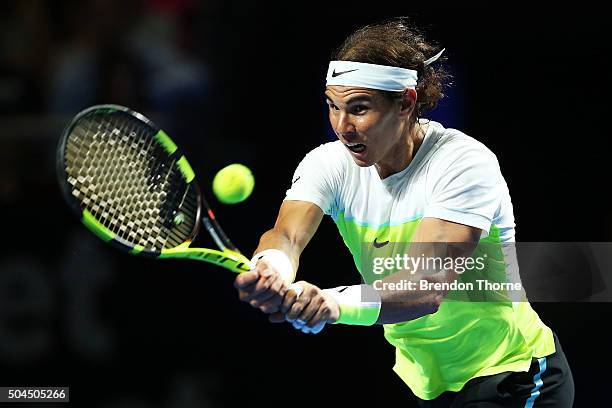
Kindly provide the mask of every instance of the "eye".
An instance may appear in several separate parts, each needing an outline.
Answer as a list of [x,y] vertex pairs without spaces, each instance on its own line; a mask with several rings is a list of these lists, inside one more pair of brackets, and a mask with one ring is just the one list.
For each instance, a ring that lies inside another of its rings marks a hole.
[[332,103],[328,103],[329,109],[334,110],[339,110],[339,108],[333,104]]
[[363,113],[368,110],[368,107],[364,105],[355,105],[352,110],[354,113],[359,114]]

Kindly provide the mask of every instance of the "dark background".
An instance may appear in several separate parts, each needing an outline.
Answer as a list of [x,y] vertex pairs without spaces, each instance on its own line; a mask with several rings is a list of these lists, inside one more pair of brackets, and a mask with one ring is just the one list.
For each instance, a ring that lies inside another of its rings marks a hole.
[[[454,82],[441,106],[429,116],[483,141],[497,155],[512,194],[519,241],[611,241],[612,213],[609,203],[609,69],[608,14],[584,3],[561,9],[534,7],[535,2],[503,6],[465,5],[457,6],[343,2],[264,5],[251,1],[49,1],[25,0],[3,3],[0,20],[0,196],[2,227],[0,263],[0,386],[53,385],[71,386],[71,406],[102,407],[175,407],[316,405],[320,404],[413,406],[411,392],[391,370],[394,353],[382,336],[382,328],[332,327],[317,336],[304,336],[288,326],[275,326],[235,297],[232,274],[197,262],[177,261],[160,262],[123,255],[99,242],[79,224],[62,201],[54,176],[55,144],[70,116],[94,103],[122,103],[151,117],[185,149],[208,196],[212,174],[234,161],[248,165],[256,176],[256,188],[249,201],[229,207],[210,199],[225,229],[242,251],[251,254],[261,233],[272,225],[295,166],[308,150],[331,139],[322,92],[330,53],[356,26],[407,14],[445,48]],[[605,332],[611,305],[600,303],[537,303],[533,307],[558,334],[573,369],[577,394],[575,407],[607,406],[607,371],[610,361]],[[302,258],[300,277],[323,287],[358,282],[350,257],[331,220],[326,219]],[[202,236],[201,246],[213,245]]]

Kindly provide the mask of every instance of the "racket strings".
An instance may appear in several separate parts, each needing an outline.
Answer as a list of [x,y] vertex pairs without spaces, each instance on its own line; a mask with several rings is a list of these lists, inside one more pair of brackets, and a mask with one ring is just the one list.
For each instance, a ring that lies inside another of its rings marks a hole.
[[118,113],[114,114],[93,115],[83,118],[74,126],[66,144],[65,163],[68,181],[72,187],[72,193],[97,220],[116,235],[134,246],[138,245],[148,250],[159,251],[163,248],[172,248],[190,239],[194,232],[197,218],[197,193],[192,185],[185,182],[174,158],[168,155],[155,138],[153,130],[129,115]]

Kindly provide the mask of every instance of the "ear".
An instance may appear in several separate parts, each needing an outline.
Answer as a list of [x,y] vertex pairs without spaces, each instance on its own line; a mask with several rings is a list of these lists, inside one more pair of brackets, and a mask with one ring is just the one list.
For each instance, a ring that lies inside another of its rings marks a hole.
[[417,97],[417,93],[415,89],[409,89],[404,90],[401,101],[400,112],[399,112],[401,116],[408,116],[413,112],[416,105]]

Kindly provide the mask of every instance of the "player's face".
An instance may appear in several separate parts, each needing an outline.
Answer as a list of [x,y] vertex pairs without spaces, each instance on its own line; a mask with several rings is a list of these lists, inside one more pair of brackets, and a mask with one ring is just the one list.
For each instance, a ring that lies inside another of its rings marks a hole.
[[327,86],[325,94],[329,108],[329,116],[332,127],[339,139],[349,151],[357,165],[365,167],[391,159],[394,154],[394,149],[401,140],[404,129],[405,121],[401,120],[399,103],[395,103],[378,91],[370,89],[340,86]]

